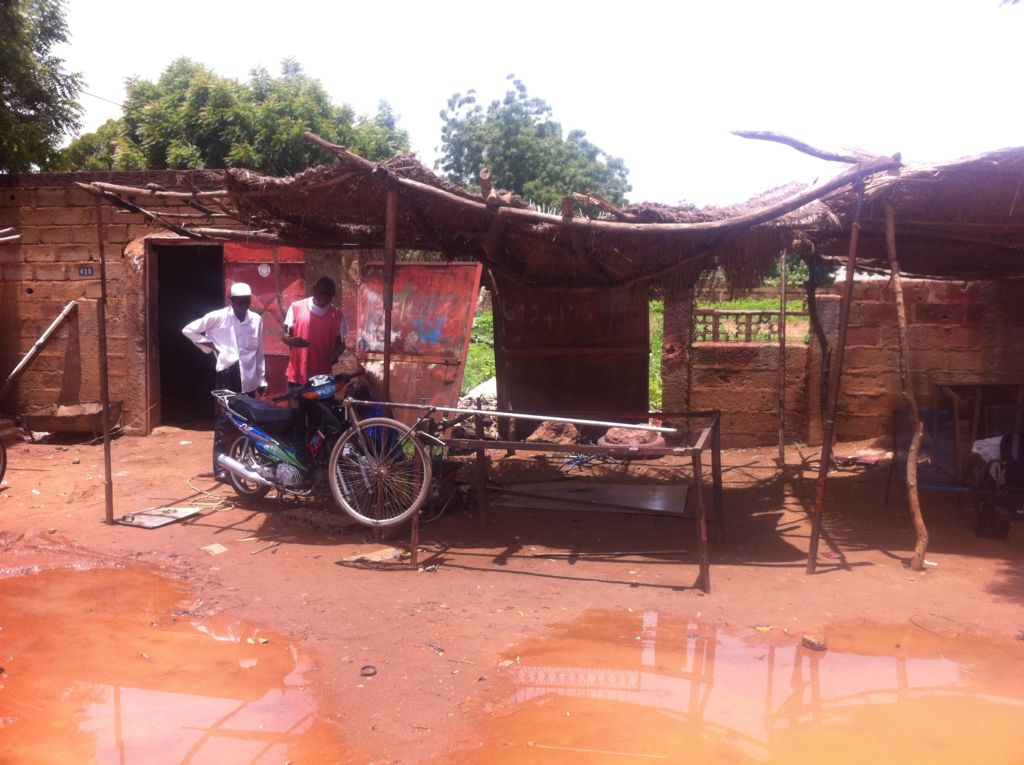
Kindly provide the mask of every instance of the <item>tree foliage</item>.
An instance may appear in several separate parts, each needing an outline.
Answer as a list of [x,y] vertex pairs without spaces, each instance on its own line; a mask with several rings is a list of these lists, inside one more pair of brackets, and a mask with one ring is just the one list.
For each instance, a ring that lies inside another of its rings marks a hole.
[[63,134],[78,130],[81,108],[77,101],[81,80],[79,74],[65,72],[64,61],[52,52],[53,46],[68,41],[62,0],[0,0],[0,172],[28,171],[34,168],[49,169],[57,159]]
[[489,167],[495,186],[514,191],[536,203],[551,207],[559,206],[562,197],[571,191],[595,193],[617,204],[623,203],[629,190],[628,171],[621,159],[610,157],[587,139],[584,130],[571,130],[564,138],[561,125],[553,120],[551,107],[543,100],[529,95],[525,84],[511,75],[512,87],[501,100],[495,100],[485,109],[477,102],[475,91],[453,95],[442,113],[442,155],[437,165],[452,182],[468,187],[477,187],[479,169]]
[[183,57],[171,63],[156,82],[136,78],[128,81],[123,117],[73,142],[65,152],[68,169],[87,170],[185,169],[243,167],[275,175],[288,175],[330,160],[330,156],[301,138],[307,130],[373,160],[385,159],[408,149],[408,133],[398,128],[397,119],[386,102],[381,102],[376,117],[359,117],[349,105],[335,106],[319,81],[306,76],[294,58],[283,61],[280,77],[272,77],[265,68],[254,69],[246,83],[219,76],[198,62]]

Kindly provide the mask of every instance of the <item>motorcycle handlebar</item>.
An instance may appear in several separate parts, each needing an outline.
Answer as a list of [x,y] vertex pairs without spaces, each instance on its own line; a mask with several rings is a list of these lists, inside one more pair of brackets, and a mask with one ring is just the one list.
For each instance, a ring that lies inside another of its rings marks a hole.
[[[274,403],[279,402],[299,397],[304,393],[313,390],[313,387],[308,385],[294,389],[285,394],[271,398]],[[366,373],[365,369],[361,369],[356,372],[349,374],[342,374],[332,375],[335,383],[341,382],[346,383],[351,380]]]

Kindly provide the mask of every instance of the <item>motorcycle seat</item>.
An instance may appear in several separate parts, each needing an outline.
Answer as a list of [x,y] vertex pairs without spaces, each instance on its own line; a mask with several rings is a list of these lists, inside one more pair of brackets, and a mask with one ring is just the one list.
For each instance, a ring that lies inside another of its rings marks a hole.
[[300,417],[301,413],[296,410],[277,406],[269,402],[254,398],[244,394],[238,394],[231,400],[230,406],[247,420],[260,425],[277,425],[288,424]]

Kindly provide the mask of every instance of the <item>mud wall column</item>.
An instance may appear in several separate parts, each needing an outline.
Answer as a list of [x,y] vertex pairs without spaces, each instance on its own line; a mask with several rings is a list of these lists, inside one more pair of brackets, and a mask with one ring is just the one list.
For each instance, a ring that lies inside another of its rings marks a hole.
[[663,397],[662,410],[667,411],[687,411],[691,409],[692,367],[692,337],[694,292],[692,287],[670,284],[666,290],[664,305],[664,321],[661,372],[663,383]]

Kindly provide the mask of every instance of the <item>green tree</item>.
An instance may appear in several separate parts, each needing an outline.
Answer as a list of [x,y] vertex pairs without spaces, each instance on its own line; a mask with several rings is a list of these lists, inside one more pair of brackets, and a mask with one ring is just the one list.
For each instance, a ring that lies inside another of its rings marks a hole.
[[551,107],[543,100],[529,95],[525,84],[511,75],[512,87],[501,100],[495,100],[485,109],[477,102],[475,91],[453,95],[440,115],[442,120],[442,154],[436,166],[453,182],[468,187],[478,187],[478,172],[483,165],[489,168],[496,186],[514,191],[536,203],[551,207],[559,205],[562,197],[572,191],[594,193],[620,205],[629,189],[628,171],[621,159],[610,157],[587,139],[584,130],[572,130],[564,138],[561,125],[553,120]]
[[247,84],[219,76],[200,63],[183,57],[171,63],[155,83],[137,78],[129,80],[123,115],[114,128],[83,136],[70,145],[64,154],[69,169],[90,169],[113,158],[113,169],[173,169],[242,167],[277,175],[288,175],[331,160],[329,155],[302,139],[307,130],[373,160],[385,159],[408,149],[408,133],[398,128],[396,116],[383,100],[375,117],[358,116],[348,104],[334,105],[319,81],[307,76],[294,58],[283,61],[281,77],[274,78],[263,68],[254,69]]
[[80,75],[64,71],[64,61],[52,52],[53,46],[68,41],[62,0],[0,0],[0,172],[28,171],[34,168],[49,169],[59,160],[59,148],[63,135],[79,129],[81,108],[76,99],[81,87]]

